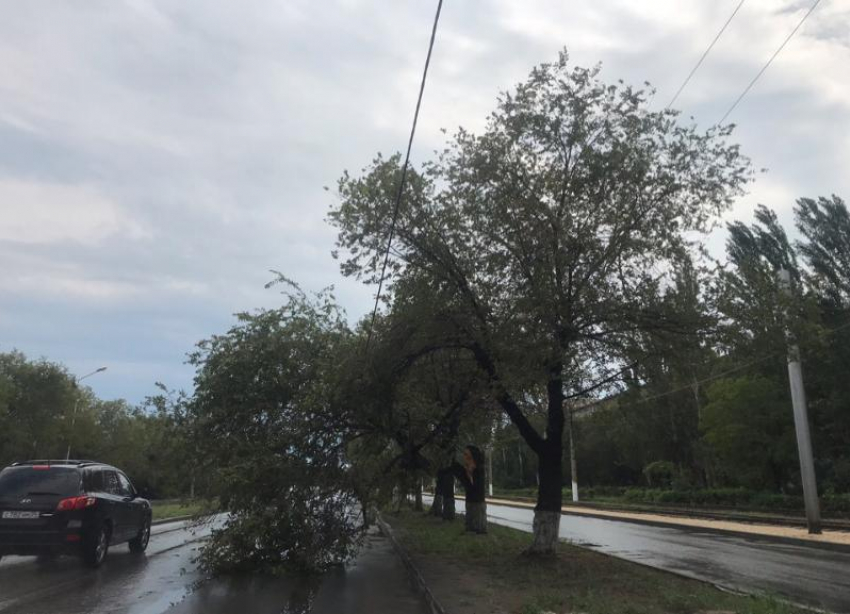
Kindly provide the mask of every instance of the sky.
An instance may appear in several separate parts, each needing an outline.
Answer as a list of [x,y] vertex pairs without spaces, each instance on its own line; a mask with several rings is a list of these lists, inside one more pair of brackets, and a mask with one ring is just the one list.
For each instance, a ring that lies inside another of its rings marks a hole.
[[[227,330],[237,312],[278,305],[283,297],[263,286],[278,269],[310,291],[333,285],[352,322],[371,310],[374,290],[342,277],[331,255],[336,233],[325,221],[336,180],[345,169],[358,173],[378,152],[391,153],[405,148],[437,0],[241,0],[29,0],[0,3],[0,351],[17,350],[62,363],[77,377],[105,365],[109,369],[85,381],[102,398],[125,398],[134,404],[155,391],[154,382],[191,391],[193,370],[184,360],[199,340]],[[413,152],[414,163],[428,158],[458,126],[480,131],[499,93],[521,81],[535,64],[555,60],[563,47],[577,66],[602,65],[602,79],[655,86],[654,109],[664,107],[740,0],[445,0]],[[725,218],[749,221],[758,202],[774,207],[790,232],[795,198],[837,194],[850,200],[850,0],[823,0],[728,120],[737,124],[735,139],[762,172]],[[716,123],[810,7],[810,0],[747,0],[675,105],[686,120],[706,129]],[[713,252],[722,255],[723,232],[708,239]]]

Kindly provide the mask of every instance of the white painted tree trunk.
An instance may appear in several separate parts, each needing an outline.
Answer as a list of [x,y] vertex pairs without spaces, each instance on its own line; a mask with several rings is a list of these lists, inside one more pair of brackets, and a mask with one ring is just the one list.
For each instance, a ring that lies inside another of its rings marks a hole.
[[558,543],[560,521],[561,517],[561,512],[543,511],[536,510],[534,514],[533,527],[533,543],[529,549],[529,553],[534,554],[554,554]]

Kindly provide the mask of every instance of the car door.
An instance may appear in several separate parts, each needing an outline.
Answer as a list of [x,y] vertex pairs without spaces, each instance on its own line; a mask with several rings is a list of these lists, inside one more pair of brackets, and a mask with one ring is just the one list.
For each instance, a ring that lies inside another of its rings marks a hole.
[[135,490],[126,475],[119,471],[117,475],[122,490],[122,494],[126,493],[124,502],[127,512],[127,539],[135,538],[141,529],[144,519],[145,513],[145,509],[143,505],[143,500],[137,497]]
[[113,529],[112,534],[112,543],[119,543],[127,540],[128,524],[128,517],[127,502],[124,500],[130,496],[123,493],[117,471],[109,469],[104,469],[103,474],[105,497],[109,502]]

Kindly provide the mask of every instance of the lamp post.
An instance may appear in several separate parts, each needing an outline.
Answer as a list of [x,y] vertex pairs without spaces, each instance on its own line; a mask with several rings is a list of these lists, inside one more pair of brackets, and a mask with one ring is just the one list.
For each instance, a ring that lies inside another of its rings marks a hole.
[[[67,452],[66,453],[66,461],[70,460],[71,444],[71,440],[73,433],[79,401],[79,395],[75,400],[72,416],[72,420],[69,432]],[[77,383],[98,373],[105,371],[108,367],[103,366],[81,377],[74,382],[75,388]]]

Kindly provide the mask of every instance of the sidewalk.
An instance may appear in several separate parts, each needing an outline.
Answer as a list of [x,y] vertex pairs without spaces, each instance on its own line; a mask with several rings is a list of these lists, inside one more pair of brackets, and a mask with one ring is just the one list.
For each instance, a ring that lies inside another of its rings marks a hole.
[[[844,550],[850,549],[850,532],[827,530],[818,535],[811,535],[803,528],[744,522],[739,522],[665,515],[660,513],[626,512],[621,511],[590,509],[567,505],[562,507],[562,512],[566,514],[667,526],[682,526],[700,529],[807,543],[818,546],[834,547]],[[535,504],[514,500],[488,497],[487,502],[492,504],[520,508],[533,509]]]
[[[315,577],[286,574],[279,576],[263,576],[248,574],[211,580],[203,583],[176,605],[167,610],[167,614],[232,614],[242,612],[249,614],[279,614],[283,612],[294,614],[431,614],[431,611],[417,590],[389,539],[374,528],[369,531],[361,550],[353,561]],[[160,610],[141,608],[137,612],[157,612]]]
[[414,585],[389,539],[380,533],[377,527],[372,527],[360,552],[353,563],[327,573],[309,612],[313,614],[371,614],[375,613],[410,614],[431,614],[431,611]]

